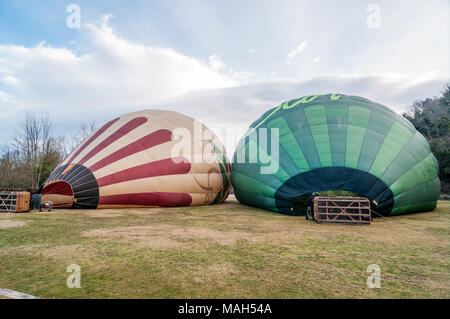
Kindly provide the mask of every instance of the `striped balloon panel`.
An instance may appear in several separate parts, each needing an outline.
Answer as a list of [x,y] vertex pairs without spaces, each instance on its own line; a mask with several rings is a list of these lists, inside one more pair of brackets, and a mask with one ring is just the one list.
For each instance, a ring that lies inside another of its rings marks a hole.
[[[439,193],[438,164],[426,140],[413,126],[410,122],[387,107],[364,98],[339,94],[313,95],[288,101],[266,112],[250,126],[247,132],[239,142],[234,157],[232,168],[232,182],[237,198],[243,203],[283,213],[290,214],[293,208],[293,198],[306,193],[334,190],[347,190],[371,199],[375,210],[384,215],[401,214],[434,209]],[[279,138],[278,152],[271,152],[272,143],[266,143],[259,136],[261,129],[278,130]],[[261,169],[275,163],[279,166],[277,170],[270,174],[262,174]]]
[[[51,200],[61,207],[93,208],[202,205],[223,202],[228,195],[230,187],[230,166],[222,145],[215,135],[199,122],[193,119],[175,112],[154,110],[147,110],[124,115],[107,123],[95,132],[76,148],[52,173],[42,188],[43,200]],[[180,150],[179,131],[189,133],[191,138],[184,143],[185,148]]]

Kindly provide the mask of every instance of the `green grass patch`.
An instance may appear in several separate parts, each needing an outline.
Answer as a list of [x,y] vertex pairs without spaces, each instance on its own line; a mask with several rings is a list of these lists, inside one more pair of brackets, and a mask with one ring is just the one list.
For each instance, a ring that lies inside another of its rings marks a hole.
[[[0,214],[0,287],[14,290],[46,298],[444,298],[450,298],[449,260],[449,235],[450,203],[441,201],[434,212],[375,219],[370,226],[319,225],[300,217],[285,216],[241,205],[231,198],[223,204],[201,207],[106,210],[56,210],[50,213]],[[381,266],[381,289],[367,289],[367,266],[375,263]],[[69,274],[65,270],[72,263],[81,267],[81,289],[70,289],[65,285]]]

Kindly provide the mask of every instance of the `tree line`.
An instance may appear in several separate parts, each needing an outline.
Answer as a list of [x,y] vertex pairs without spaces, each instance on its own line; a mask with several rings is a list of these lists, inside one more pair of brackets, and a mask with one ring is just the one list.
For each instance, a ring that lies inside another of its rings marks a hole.
[[[68,137],[54,135],[52,123],[48,116],[27,113],[24,120],[20,122],[16,136],[12,143],[0,150],[0,190],[26,190],[32,192],[37,192],[42,185],[59,163],[74,149],[95,130],[95,122],[88,125],[83,124],[77,133]],[[426,137],[430,144],[431,150],[437,158],[440,167],[439,174],[441,182],[441,193],[449,194],[450,188],[450,113],[450,84],[447,84],[442,91],[441,95],[416,101],[402,115],[407,119]]]
[[437,159],[439,166],[439,176],[441,183],[441,193],[446,194],[450,194],[450,82],[443,89],[440,96],[419,100],[414,102],[403,115],[407,119],[414,125],[416,129],[426,137],[430,145],[431,150]]
[[0,190],[25,190],[33,193],[38,191],[45,181],[60,162],[88,136],[95,130],[95,122],[89,125],[83,124],[77,133],[68,137],[60,136],[53,134],[53,126],[51,121],[47,115],[39,115],[32,113],[27,113],[24,119],[19,124],[17,128],[16,136],[10,144],[0,149]]

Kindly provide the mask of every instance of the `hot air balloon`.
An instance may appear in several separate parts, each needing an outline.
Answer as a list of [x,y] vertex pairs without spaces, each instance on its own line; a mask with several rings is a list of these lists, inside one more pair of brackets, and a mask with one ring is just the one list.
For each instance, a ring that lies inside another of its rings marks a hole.
[[[325,191],[348,191],[369,198],[372,202],[373,210],[384,216],[431,210],[435,208],[440,191],[440,182],[438,178],[438,164],[426,140],[414,127],[410,122],[387,107],[361,97],[338,94],[312,95],[288,101],[268,111],[252,124],[245,135],[239,142],[233,159],[231,179],[237,199],[242,203],[286,214],[300,214],[294,210],[294,201],[304,194]],[[280,143],[272,143],[275,139]],[[271,167],[277,168],[270,171]]]
[[209,129],[196,120],[176,112],[156,110],[145,110],[124,115],[105,124],[82,143],[54,170],[41,189],[42,201],[52,201],[56,207],[75,208],[100,208],[197,205],[211,204],[223,202],[228,195],[230,187],[230,165],[221,143]]

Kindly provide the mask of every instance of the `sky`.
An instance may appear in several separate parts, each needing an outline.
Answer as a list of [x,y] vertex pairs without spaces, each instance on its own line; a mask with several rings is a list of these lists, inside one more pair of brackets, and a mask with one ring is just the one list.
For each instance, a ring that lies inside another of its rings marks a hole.
[[326,1],[298,0],[231,0],[73,1],[0,0],[0,145],[7,145],[13,139],[26,112],[48,115],[53,122],[55,134],[68,136],[76,132],[80,126],[94,121],[98,126],[121,114],[148,108],[174,110],[201,120],[225,140],[228,152],[232,153],[235,141],[250,124],[266,111],[287,100],[311,94],[339,93],[362,96],[386,105],[400,113],[416,100],[437,95],[449,79],[449,0],[420,1],[330,0]]

